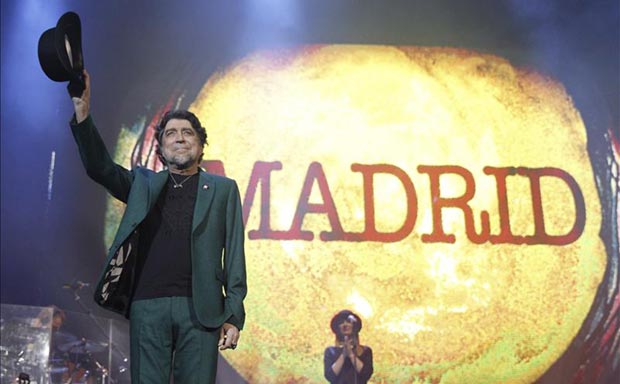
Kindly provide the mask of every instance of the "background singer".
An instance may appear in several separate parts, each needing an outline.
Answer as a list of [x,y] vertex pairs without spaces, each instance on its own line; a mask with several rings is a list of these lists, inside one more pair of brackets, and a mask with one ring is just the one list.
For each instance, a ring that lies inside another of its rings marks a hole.
[[349,310],[342,310],[335,315],[331,320],[330,325],[332,331],[335,335],[335,345],[326,348],[324,354],[324,375],[328,382],[334,384],[365,384],[369,380],[373,373],[373,364],[372,349],[359,343],[359,333],[362,327],[361,317]]

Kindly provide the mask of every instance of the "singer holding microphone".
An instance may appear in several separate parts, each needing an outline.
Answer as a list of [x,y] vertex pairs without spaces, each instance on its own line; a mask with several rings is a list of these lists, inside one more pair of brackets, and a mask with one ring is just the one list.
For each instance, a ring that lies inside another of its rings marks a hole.
[[332,331],[335,335],[335,345],[326,348],[324,354],[324,376],[330,384],[363,384],[367,383],[373,373],[373,361],[372,350],[369,346],[361,345],[359,341],[359,333],[362,327],[361,317],[349,310],[341,310],[331,319],[330,326]]

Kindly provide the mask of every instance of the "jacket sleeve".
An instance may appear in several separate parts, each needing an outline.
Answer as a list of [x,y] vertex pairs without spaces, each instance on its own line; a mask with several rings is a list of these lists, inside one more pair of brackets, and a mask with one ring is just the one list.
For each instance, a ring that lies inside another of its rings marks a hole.
[[90,114],[83,122],[77,123],[74,115],[70,123],[73,135],[78,147],[81,159],[84,166],[89,177],[106,188],[114,197],[126,203],[134,176],[132,172],[114,162],[111,157],[96,127]]
[[245,320],[245,313],[243,301],[247,293],[246,271],[244,245],[244,241],[245,235],[239,191],[236,182],[234,182],[230,189],[227,200],[226,215],[226,238],[224,254],[224,270],[226,278],[225,285],[225,305],[232,315],[227,321],[242,330]]
[[364,365],[361,371],[359,372],[358,377],[361,382],[365,382],[369,380],[372,375],[374,370],[373,363],[373,356],[371,347],[366,347],[365,353],[363,353],[360,357]]
[[341,350],[333,347],[327,347],[324,352],[324,376],[327,381],[331,383],[335,382],[338,377],[332,369],[332,366],[338,357],[341,353]]

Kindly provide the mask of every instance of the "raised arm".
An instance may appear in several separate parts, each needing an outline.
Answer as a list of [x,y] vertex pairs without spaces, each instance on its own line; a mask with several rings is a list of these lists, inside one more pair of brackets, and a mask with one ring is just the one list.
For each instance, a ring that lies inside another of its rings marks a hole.
[[80,153],[80,156],[89,177],[106,188],[114,197],[124,202],[127,201],[134,173],[115,163],[111,157],[103,141],[96,128],[93,120],[90,114],[90,97],[91,93],[90,84],[90,77],[84,69],[85,89],[80,97],[72,97],[75,113],[70,125]]

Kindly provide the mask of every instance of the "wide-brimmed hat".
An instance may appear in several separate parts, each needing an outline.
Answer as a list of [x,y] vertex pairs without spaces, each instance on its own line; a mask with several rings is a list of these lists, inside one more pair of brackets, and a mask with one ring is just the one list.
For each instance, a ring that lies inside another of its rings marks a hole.
[[43,71],[51,80],[59,82],[70,81],[68,88],[71,96],[79,97],[84,89],[83,71],[84,67],[81,36],[81,24],[79,16],[73,12],[67,12],[60,17],[55,27],[47,30],[40,36],[38,44],[38,55],[40,64]]
[[348,319],[352,320],[354,333],[359,333],[362,327],[362,321],[360,317],[356,314],[349,310],[341,310],[331,319],[330,326],[333,333],[338,334],[340,333],[339,326],[342,322]]

